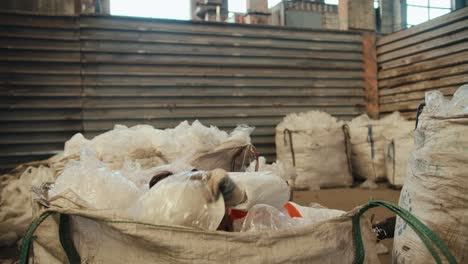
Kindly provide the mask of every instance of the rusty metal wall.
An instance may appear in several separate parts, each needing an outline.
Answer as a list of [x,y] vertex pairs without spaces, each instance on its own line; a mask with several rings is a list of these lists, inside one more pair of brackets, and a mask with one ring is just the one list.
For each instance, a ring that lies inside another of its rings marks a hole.
[[426,91],[437,89],[446,95],[452,95],[458,87],[468,82],[468,7],[467,7],[406,30],[400,31],[380,38],[377,42],[378,64],[379,69],[378,74],[380,113],[384,115],[396,111],[400,111],[407,117],[411,119],[415,118],[417,108],[423,99]]
[[[363,85],[362,42],[361,33],[351,32],[308,30],[260,26],[200,23],[114,17],[80,16],[66,31],[73,39],[47,40],[55,35],[43,32],[38,23],[19,18],[6,27],[7,19],[1,18],[2,34],[26,29],[24,42],[9,36],[1,47],[3,71],[7,72],[8,97],[3,100],[2,107],[8,111],[1,114],[7,126],[16,125],[4,133],[9,137],[2,137],[2,142],[10,148],[0,150],[9,160],[17,153],[18,145],[27,157],[30,150],[40,145],[55,150],[61,149],[64,140],[73,133],[53,131],[37,131],[35,117],[44,120],[43,129],[83,131],[88,138],[112,128],[114,124],[149,124],[160,128],[171,127],[186,119],[191,121],[198,119],[203,123],[230,129],[241,123],[257,126],[252,138],[259,151],[271,160],[275,157],[274,140],[274,127],[287,113],[314,109],[325,111],[345,120],[362,113],[364,104]],[[19,103],[35,116],[20,122],[16,110]],[[42,144],[32,135],[49,136],[50,140]],[[26,17],[33,20],[62,19],[68,21],[74,18],[46,18]],[[25,144],[19,144],[16,133],[24,133]],[[19,26],[18,23],[33,24],[36,28]],[[79,36],[79,46],[77,50],[75,34]],[[63,24],[50,22],[49,27]],[[23,90],[31,86],[41,88]],[[15,63],[9,58],[17,58]],[[45,61],[42,57],[51,58]]]

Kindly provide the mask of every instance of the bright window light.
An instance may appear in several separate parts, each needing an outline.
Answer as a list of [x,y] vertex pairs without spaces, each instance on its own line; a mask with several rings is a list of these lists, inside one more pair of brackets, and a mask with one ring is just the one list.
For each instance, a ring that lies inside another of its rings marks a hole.
[[268,7],[271,8],[275,6],[283,0],[268,0]]
[[407,14],[407,27],[413,26],[427,21],[451,12],[451,0],[406,0],[407,6],[406,10]]
[[232,0],[228,1],[228,6],[229,12],[240,13],[246,13],[247,11],[246,0]]
[[427,8],[423,7],[409,6],[407,8],[407,23],[411,25],[416,25],[424,22],[428,20],[429,20],[428,12]]
[[337,5],[339,4],[339,0],[325,0],[324,2],[326,3],[324,4]]
[[451,10],[449,9],[429,9],[429,19],[433,19],[440,16],[450,13]]
[[172,0],[168,1],[158,0],[110,0],[110,11],[111,15],[126,16],[142,17],[159,18],[170,19],[187,20],[191,19],[190,10],[190,0]]

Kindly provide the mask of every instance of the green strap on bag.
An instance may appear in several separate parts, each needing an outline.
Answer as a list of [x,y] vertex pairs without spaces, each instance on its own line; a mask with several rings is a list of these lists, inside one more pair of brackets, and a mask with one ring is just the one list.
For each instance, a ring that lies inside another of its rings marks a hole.
[[355,248],[355,264],[359,264],[364,263],[365,253],[360,226],[360,218],[369,209],[382,206],[397,214],[401,218],[408,223],[408,224],[419,237],[428,249],[434,259],[438,264],[442,263],[441,259],[434,247],[433,244],[439,249],[450,264],[456,264],[457,262],[455,258],[442,240],[425,225],[405,209],[391,203],[384,201],[372,201],[361,207],[358,213],[353,216],[353,240]]
[[[394,204],[384,201],[371,201],[359,209],[358,213],[352,217],[352,228],[353,240],[355,251],[355,256],[354,263],[359,264],[364,263],[365,255],[365,251],[360,226],[360,218],[369,209],[381,206],[386,208],[395,213],[405,221],[421,239],[437,263],[443,263],[434,246],[435,245],[440,251],[450,264],[457,264],[456,260],[442,240],[425,225],[421,222],[408,211]],[[73,243],[69,229],[70,223],[70,215],[60,214],[59,233],[61,244],[68,258],[69,263],[74,264],[79,264],[81,259]],[[28,228],[23,239],[21,246],[19,264],[27,264],[28,260],[31,242],[35,231],[44,220],[56,212],[47,211],[33,221]]]

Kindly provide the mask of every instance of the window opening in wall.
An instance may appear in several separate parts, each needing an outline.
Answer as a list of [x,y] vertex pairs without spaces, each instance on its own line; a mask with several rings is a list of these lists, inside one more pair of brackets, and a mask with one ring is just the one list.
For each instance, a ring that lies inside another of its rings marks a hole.
[[[339,0],[325,0],[325,2],[324,0],[325,4],[333,5],[337,5],[339,4]],[[375,9],[379,8],[379,0],[374,0],[374,7]]]
[[406,0],[406,28],[411,27],[451,12],[452,8],[452,0]]
[[111,15],[140,17],[159,18],[168,19],[187,20],[191,19],[190,10],[190,0],[176,0],[166,1],[144,0],[110,0],[110,11]]

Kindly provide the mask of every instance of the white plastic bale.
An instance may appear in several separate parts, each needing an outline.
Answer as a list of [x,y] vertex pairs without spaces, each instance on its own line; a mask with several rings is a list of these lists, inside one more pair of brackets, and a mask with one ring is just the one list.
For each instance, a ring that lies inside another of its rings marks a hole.
[[[461,92],[456,95],[464,97],[462,98],[453,97],[451,101],[446,99],[438,92],[431,92],[426,94],[426,107],[419,118],[418,126],[415,132],[415,149],[410,158],[406,181],[401,192],[399,205],[408,210],[437,234],[447,245],[459,263],[466,263],[468,259],[468,183],[467,179],[468,149],[468,133],[467,94]],[[416,234],[401,219],[397,218],[393,253],[394,263],[432,263],[432,256],[420,241]],[[459,110],[453,111],[454,107]]]
[[350,170],[349,158],[347,151],[346,135],[343,129],[343,123],[326,113],[315,111],[311,111],[306,113],[294,113],[287,116],[284,119],[276,128],[276,146],[277,158],[281,163],[295,166],[297,176],[294,182],[294,187],[301,189],[317,189],[323,187],[337,187],[350,186],[353,181]]

